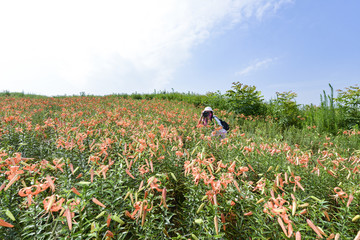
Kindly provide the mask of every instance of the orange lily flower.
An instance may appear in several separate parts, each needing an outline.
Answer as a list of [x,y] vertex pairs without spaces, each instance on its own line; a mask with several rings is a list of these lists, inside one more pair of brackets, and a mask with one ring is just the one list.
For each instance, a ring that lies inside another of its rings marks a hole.
[[[38,185],[32,185],[34,186],[24,188],[19,191],[18,194],[22,197],[27,197],[28,201],[28,207],[30,207],[32,199],[32,196],[36,195],[42,191],[40,186]],[[33,188],[36,188],[35,191],[32,191]]]
[[109,230],[107,230],[106,235],[108,237],[113,238],[114,236],[114,234]]
[[4,190],[5,191],[13,184],[18,180],[19,180],[20,176],[17,174],[13,176],[12,177],[9,182],[6,186]]
[[235,170],[236,163],[234,160],[233,162],[228,169],[229,174],[230,173],[233,173]]
[[307,223],[315,232],[319,237],[320,238],[322,239],[323,238],[319,229],[313,224],[311,220],[307,219],[306,218]]
[[53,193],[55,190],[55,186],[53,181],[49,175],[46,177],[47,182],[51,188]]
[[180,151],[176,151],[176,153],[175,153],[177,157],[181,157],[185,154]]
[[360,240],[360,232],[359,230],[355,238],[353,239],[356,240]]
[[67,208],[64,213],[65,216],[67,221],[70,232],[72,229],[72,218],[71,213],[69,208]]
[[337,187],[336,188],[335,186],[334,191],[336,194],[334,195],[336,202],[339,198],[340,199],[344,202],[344,199],[347,198],[348,198],[348,194],[344,192],[341,188]]
[[151,178],[149,178],[148,181],[148,185],[149,187],[149,184],[151,189],[155,189],[160,192],[164,191],[163,190],[159,188],[159,184],[156,183],[159,182],[160,182],[161,185],[161,183],[157,178],[153,177]]
[[281,218],[279,216],[277,219],[279,224],[281,227],[285,235],[288,237],[288,233],[287,232],[284,224]]
[[14,177],[17,177],[13,180],[15,181],[18,180],[20,178],[20,174],[23,174],[24,172],[23,170],[19,170],[20,167],[18,166],[10,166],[9,169],[9,171],[6,171],[5,174],[8,175],[7,179],[11,181]]
[[[292,172],[292,175],[289,179],[289,181],[290,183],[294,183],[294,187],[293,189],[294,193],[296,190],[296,186],[297,186],[302,190],[304,191],[304,189],[300,183],[301,177],[299,176],[294,176]],[[291,181],[291,179],[293,176],[294,181]]]
[[147,165],[142,165],[139,169],[140,175],[144,175],[145,173],[149,172],[149,168],[147,167],[145,166]]
[[353,199],[354,198],[352,194],[350,194],[349,197],[347,204],[347,207],[349,207]]
[[135,177],[130,173],[129,169],[124,170],[126,171],[126,172],[131,178],[135,179]]
[[107,221],[107,227],[109,227],[111,222],[111,214],[108,214]]
[[63,165],[64,167],[65,163],[59,163],[62,161],[59,159],[54,159],[53,162],[55,166],[55,168],[61,170],[59,171],[64,172],[64,170],[62,168]]
[[4,182],[0,187],[0,191],[2,191],[5,187],[6,186],[6,182]]
[[71,162],[69,165],[72,175],[74,172],[73,164]]
[[80,194],[76,188],[74,187],[70,190],[73,190],[71,191],[80,196]]
[[251,211],[243,214],[245,215],[243,216],[249,216],[253,215],[253,212]]
[[106,208],[106,206],[100,202],[100,201],[95,198],[92,198],[92,201],[96,204],[104,208]]
[[167,194],[166,188],[163,188],[162,192],[162,196],[160,204],[160,207],[162,203],[163,204],[165,208],[169,209],[168,208],[166,202],[166,192]]
[[15,226],[13,225],[9,223],[8,223],[2,219],[0,219],[0,226],[8,227],[12,227],[11,228]]
[[94,171],[92,168],[90,171],[91,179],[91,183],[93,183]]
[[62,198],[59,201],[55,202],[56,196],[56,195],[52,195],[52,196],[47,197],[43,200],[44,208],[46,211],[57,212],[61,209],[62,209],[62,205],[65,200],[66,199]]

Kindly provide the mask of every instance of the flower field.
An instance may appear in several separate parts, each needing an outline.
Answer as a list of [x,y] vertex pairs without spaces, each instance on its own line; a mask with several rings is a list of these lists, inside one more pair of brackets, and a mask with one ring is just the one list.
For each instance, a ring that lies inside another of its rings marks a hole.
[[80,97],[38,98],[0,98],[0,239],[269,239],[360,239],[360,131],[349,130],[332,137],[318,133],[315,125],[301,130],[288,130],[285,135],[279,132],[273,119],[260,119],[231,114],[224,111],[215,111],[216,115],[230,123],[231,128],[224,140],[211,137],[215,125],[203,127],[197,124],[202,109],[183,102],[157,99],[147,100],[137,100],[115,96],[97,97],[84,96]]

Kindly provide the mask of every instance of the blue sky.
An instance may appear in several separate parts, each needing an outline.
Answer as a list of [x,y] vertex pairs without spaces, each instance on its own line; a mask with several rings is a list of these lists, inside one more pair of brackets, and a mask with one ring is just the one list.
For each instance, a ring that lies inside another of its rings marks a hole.
[[329,82],[336,90],[360,83],[360,1],[354,1],[323,1],[314,1],[305,0],[291,2],[274,13],[264,16],[261,20],[252,19],[209,41],[196,49],[193,58],[184,68],[178,80],[190,79],[184,86],[191,84],[191,78],[207,79],[195,85],[196,90],[209,85],[210,91],[219,90],[223,93],[231,87],[233,82],[239,82],[257,87],[262,93],[266,99],[275,98],[277,92],[292,91],[298,94],[297,101],[304,104],[313,103],[318,104],[323,90],[330,94]]
[[219,91],[224,93],[231,88],[233,81],[258,87],[266,100],[276,97],[276,92],[292,91],[298,94],[297,102],[301,104],[318,103],[323,90],[330,91],[329,83],[337,90],[360,83],[360,14],[360,2],[353,0],[344,1],[332,0],[212,0],[161,0],[147,1],[143,0],[125,1],[35,1],[4,1],[0,3],[0,79],[0,91],[9,91],[42,94],[50,96],[82,93],[104,95],[115,93],[149,93],[158,90],[201,93]]

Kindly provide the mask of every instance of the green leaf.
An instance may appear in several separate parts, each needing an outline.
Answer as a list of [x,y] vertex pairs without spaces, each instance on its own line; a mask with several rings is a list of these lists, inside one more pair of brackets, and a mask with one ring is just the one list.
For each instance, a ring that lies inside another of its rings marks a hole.
[[320,202],[321,200],[317,198],[314,196],[308,196],[311,198],[315,200],[316,201]]
[[10,210],[7,209],[5,212],[5,213],[11,220],[16,221],[15,217],[13,215],[10,211]]
[[111,219],[117,222],[121,225],[124,225],[125,223],[121,218],[116,215],[112,215],[114,216],[111,216]]
[[87,185],[87,186],[91,184],[91,182],[81,181],[76,184],[81,185],[83,185],[81,186]]
[[176,182],[177,180],[177,179],[173,173],[171,171],[170,173],[171,175]]
[[196,235],[192,234],[191,235],[194,240],[199,240],[199,239]]
[[204,222],[203,219],[195,219],[195,223],[199,224],[199,225],[203,223]]
[[107,211],[102,211],[100,214],[95,217],[95,219],[97,219],[103,216],[106,212]]

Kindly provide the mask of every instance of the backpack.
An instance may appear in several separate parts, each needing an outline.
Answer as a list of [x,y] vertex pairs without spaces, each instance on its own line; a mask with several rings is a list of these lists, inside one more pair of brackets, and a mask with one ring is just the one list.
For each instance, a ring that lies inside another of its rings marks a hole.
[[221,123],[221,124],[226,131],[228,131],[230,128],[227,122],[221,119],[219,119]]

